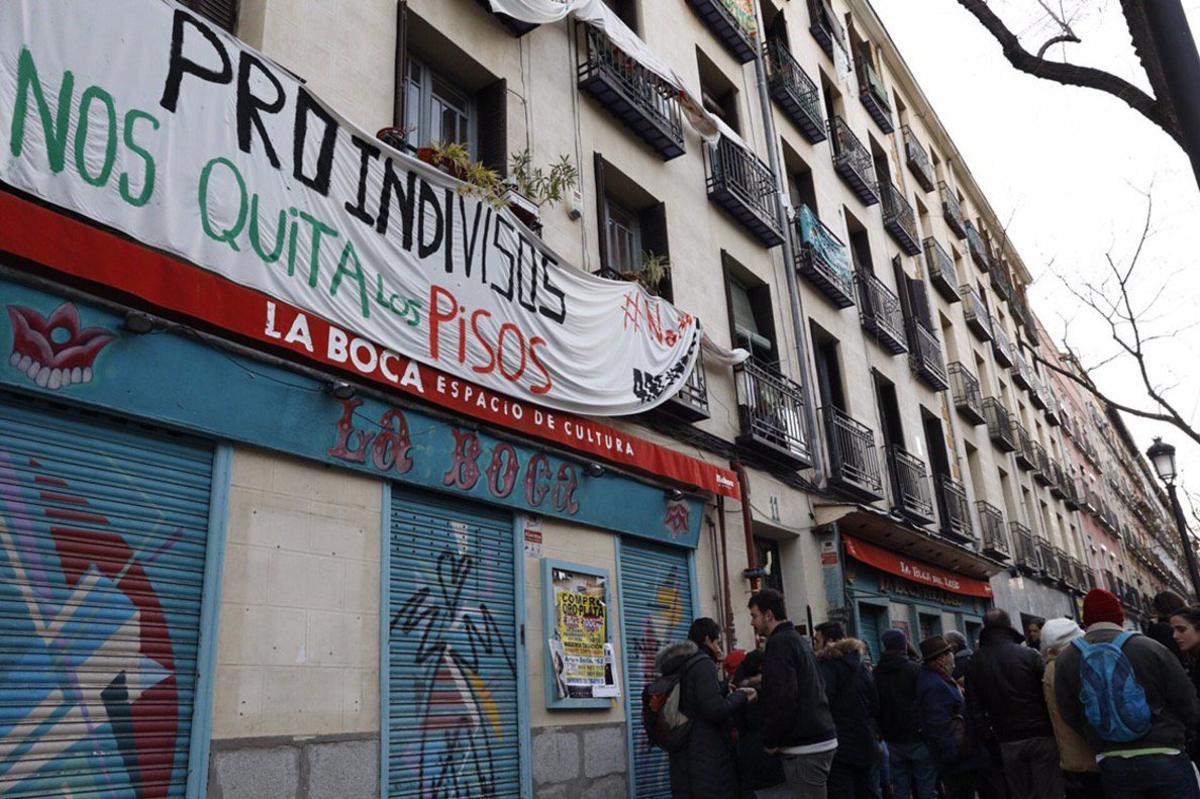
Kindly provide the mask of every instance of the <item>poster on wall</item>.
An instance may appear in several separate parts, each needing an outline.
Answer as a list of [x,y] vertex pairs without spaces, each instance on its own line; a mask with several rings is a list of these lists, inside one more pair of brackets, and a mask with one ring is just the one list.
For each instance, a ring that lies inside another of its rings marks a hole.
[[607,698],[620,696],[612,647],[608,640],[607,575],[559,567],[550,568],[549,587],[553,626],[548,643],[557,699],[568,700]]

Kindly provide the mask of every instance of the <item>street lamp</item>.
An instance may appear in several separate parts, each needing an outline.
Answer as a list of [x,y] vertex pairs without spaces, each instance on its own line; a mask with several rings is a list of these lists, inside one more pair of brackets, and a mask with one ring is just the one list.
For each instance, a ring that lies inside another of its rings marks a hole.
[[1172,445],[1164,443],[1160,437],[1155,437],[1152,446],[1145,452],[1158,476],[1166,486],[1171,502],[1195,594],[1200,600],[1200,573],[1197,569],[1195,553],[1190,541],[1182,509],[1177,496],[1175,485],[1177,473],[1175,458],[1176,449]]

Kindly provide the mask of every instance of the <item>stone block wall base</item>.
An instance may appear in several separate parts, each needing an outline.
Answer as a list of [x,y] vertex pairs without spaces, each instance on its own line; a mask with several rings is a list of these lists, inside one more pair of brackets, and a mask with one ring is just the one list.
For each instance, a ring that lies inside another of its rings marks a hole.
[[538,799],[628,799],[626,729],[624,724],[535,728],[532,733],[534,796]]
[[379,736],[343,736],[287,738],[262,738],[213,741],[210,758],[207,797],[211,799],[379,799]]

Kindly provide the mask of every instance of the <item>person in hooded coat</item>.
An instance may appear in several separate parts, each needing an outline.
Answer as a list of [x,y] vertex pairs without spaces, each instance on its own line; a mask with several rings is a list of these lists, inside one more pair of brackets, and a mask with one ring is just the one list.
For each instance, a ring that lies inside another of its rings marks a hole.
[[740,689],[728,694],[724,692],[718,671],[718,662],[725,656],[720,642],[721,631],[716,622],[708,617],[693,621],[687,641],[667,646],[657,654],[656,663],[660,674],[667,675],[680,672],[680,710],[692,723],[687,744],[681,750],[669,753],[671,799],[738,799],[737,761],[732,734],[733,715],[758,696],[753,688]]
[[880,795],[878,772],[882,757],[877,734],[879,700],[874,681],[865,661],[866,645],[858,639],[846,637],[839,622],[827,622],[816,627],[818,642],[816,657],[837,731],[838,747],[831,769],[827,790],[830,799],[877,799]]

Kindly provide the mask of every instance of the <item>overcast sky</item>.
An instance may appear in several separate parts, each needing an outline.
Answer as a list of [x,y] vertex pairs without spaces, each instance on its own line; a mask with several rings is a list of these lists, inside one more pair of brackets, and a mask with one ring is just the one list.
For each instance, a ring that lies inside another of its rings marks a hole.
[[[1030,295],[1034,310],[1058,342],[1065,337],[1087,364],[1098,364],[1114,352],[1106,323],[1079,302],[1065,286],[1102,281],[1109,273],[1105,254],[1127,265],[1145,224],[1148,192],[1153,202],[1151,233],[1138,263],[1139,288],[1135,298],[1150,306],[1151,334],[1173,334],[1148,346],[1151,370],[1161,384],[1175,386],[1166,395],[1194,425],[1200,423],[1200,313],[1200,278],[1196,273],[1200,241],[1200,195],[1187,158],[1169,137],[1115,98],[1087,89],[1066,87],[1014,71],[993,39],[955,0],[871,0],[1002,222],[1012,219],[1008,233],[1036,281]],[[1148,89],[1116,0],[1086,0],[1073,27],[1084,43],[1053,50],[1057,58],[1105,69]],[[1200,496],[1200,449],[1168,425],[1126,417],[1142,452],[1157,434],[1177,446],[1183,488]],[[1033,53],[1050,34],[1036,0],[992,0],[992,5]],[[1149,408],[1132,360],[1125,358],[1092,371],[1100,387],[1122,402]],[[1193,34],[1200,32],[1200,0],[1184,0]],[[1169,288],[1156,303],[1151,300],[1165,282]]]

